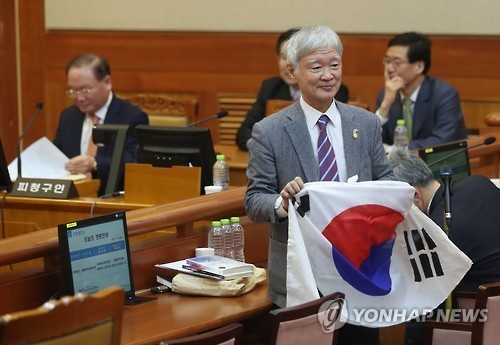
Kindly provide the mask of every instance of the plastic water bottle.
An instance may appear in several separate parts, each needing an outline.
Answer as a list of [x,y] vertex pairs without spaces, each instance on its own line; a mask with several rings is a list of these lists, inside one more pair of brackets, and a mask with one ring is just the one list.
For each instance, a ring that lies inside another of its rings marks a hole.
[[223,155],[217,155],[217,160],[214,165],[213,168],[213,185],[216,186],[222,186],[223,190],[227,189],[229,185],[229,167],[226,161],[225,160],[225,156]]
[[229,219],[221,219],[222,231],[224,238],[224,255],[225,257],[233,259],[234,258],[233,251],[233,245],[234,247],[233,240],[232,227],[231,227]]
[[409,139],[407,129],[405,125],[405,120],[403,119],[398,119],[397,121],[397,125],[394,131],[394,146],[397,148],[407,148],[409,143]]
[[213,221],[211,230],[209,231],[208,238],[208,247],[214,249],[214,254],[220,256],[224,256],[224,235],[221,226],[221,222],[219,221]]
[[233,244],[233,249],[234,259],[238,261],[245,262],[244,249],[244,230],[240,223],[239,217],[232,217],[231,220],[232,224]]

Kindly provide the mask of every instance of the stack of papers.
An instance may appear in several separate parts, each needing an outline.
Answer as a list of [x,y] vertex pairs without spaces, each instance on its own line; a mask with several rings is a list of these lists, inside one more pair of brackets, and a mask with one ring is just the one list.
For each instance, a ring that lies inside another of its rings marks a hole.
[[221,280],[232,280],[244,277],[248,277],[254,275],[253,266],[254,265],[215,255],[209,255],[207,256],[201,256],[164,264],[156,265],[156,267],[170,269],[207,278]]
[[[65,168],[66,164],[70,159],[62,152],[46,137],[42,137],[32,144],[21,153],[22,173],[22,177],[27,178],[65,179],[77,180],[87,177],[83,174],[70,174]],[[17,158],[9,164],[8,169],[11,180],[16,180],[18,175],[17,164]]]

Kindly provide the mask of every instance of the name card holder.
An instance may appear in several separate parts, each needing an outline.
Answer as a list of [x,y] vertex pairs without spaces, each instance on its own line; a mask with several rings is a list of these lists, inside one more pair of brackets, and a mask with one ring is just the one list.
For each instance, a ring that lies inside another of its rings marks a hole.
[[15,182],[10,194],[11,196],[39,198],[60,199],[69,199],[79,197],[78,192],[72,180],[62,179],[53,179],[31,178],[18,178]]

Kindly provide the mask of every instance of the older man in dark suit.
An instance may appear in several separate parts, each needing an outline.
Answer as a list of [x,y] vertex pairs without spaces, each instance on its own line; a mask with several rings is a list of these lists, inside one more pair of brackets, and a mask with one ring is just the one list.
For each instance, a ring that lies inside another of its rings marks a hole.
[[[66,94],[74,100],[75,104],[64,110],[61,114],[55,138],[54,143],[70,160],[66,166],[67,170],[72,173],[83,173],[101,180],[99,195],[104,193],[108,176],[114,148],[114,144],[107,145],[99,148],[92,142],[92,129],[95,124],[125,124],[134,126],[140,124],[148,124],[147,114],[132,104],[118,98],[113,94],[110,68],[108,62],[102,57],[92,54],[83,54],[70,61],[66,67],[67,85]],[[135,162],[137,157],[137,140],[132,136],[127,138],[123,158],[124,162]]]

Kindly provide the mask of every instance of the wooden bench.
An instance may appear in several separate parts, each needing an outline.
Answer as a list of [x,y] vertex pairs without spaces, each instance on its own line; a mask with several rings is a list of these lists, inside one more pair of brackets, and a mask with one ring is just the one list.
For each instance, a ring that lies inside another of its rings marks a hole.
[[196,95],[186,94],[157,93],[133,92],[116,92],[117,97],[124,99],[137,106],[148,114],[150,124],[156,126],[165,126],[182,127],[197,120],[198,114],[198,99]]

